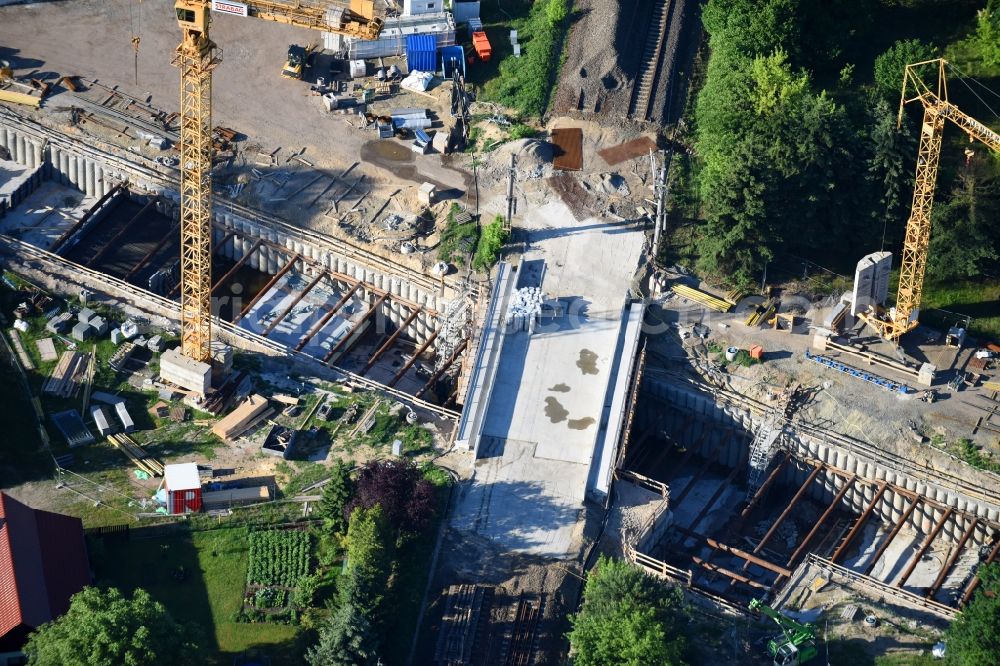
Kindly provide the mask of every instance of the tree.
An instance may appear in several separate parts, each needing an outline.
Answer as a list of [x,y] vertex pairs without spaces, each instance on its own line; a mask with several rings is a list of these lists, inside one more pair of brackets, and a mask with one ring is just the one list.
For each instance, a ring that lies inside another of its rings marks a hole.
[[907,64],[911,64],[927,60],[933,57],[935,51],[933,47],[917,39],[897,41],[894,45],[875,59],[874,66],[874,76],[876,89],[879,94],[889,99],[898,99],[901,92],[905,68]]
[[343,533],[347,528],[347,517],[345,511],[353,493],[354,489],[350,465],[342,461],[338,461],[331,470],[331,478],[324,487],[317,509],[318,514],[324,521],[324,527],[329,531]]
[[320,631],[319,641],[308,650],[306,657],[311,666],[363,666],[374,662],[378,647],[377,630],[383,615],[383,604],[391,571],[393,539],[381,508],[376,506],[372,508],[359,508],[351,513],[347,536],[347,569],[338,580],[337,609]]
[[975,42],[984,63],[991,66],[1000,64],[1000,0],[989,0],[985,8],[980,10],[977,15],[977,26]]
[[699,268],[744,288],[753,282],[780,249],[809,251],[812,238],[847,228],[851,195],[837,194],[837,181],[851,179],[854,141],[844,110],[822,92],[813,92],[808,73],[793,70],[786,51],[778,49],[769,55],[759,56],[725,73],[717,88],[706,85],[698,99],[698,129],[697,148],[705,163],[698,181],[706,220],[698,240]]
[[477,270],[488,270],[497,262],[500,252],[507,241],[508,235],[504,227],[504,218],[498,214],[494,220],[484,227],[481,234],[472,266]]
[[982,163],[974,159],[959,172],[957,186],[948,202],[936,205],[932,212],[932,229],[927,271],[929,278],[940,281],[961,278],[971,278],[980,275],[988,262],[998,259],[996,236],[992,226],[1000,213],[1000,186]]
[[318,642],[307,650],[306,661],[312,666],[362,666],[375,663],[377,654],[373,631],[370,623],[363,613],[359,611],[360,607],[353,604],[343,604],[330,617],[327,623],[320,629]]
[[436,508],[436,494],[432,483],[425,479],[419,468],[409,459],[370,461],[358,471],[354,497],[347,508],[349,513],[359,507],[368,508],[380,506],[386,519],[395,529],[410,532],[421,531],[429,525]]
[[949,628],[946,635],[947,653],[947,663],[959,666],[994,666],[1000,650],[1000,564],[994,563],[980,567],[978,572],[981,582],[976,593]]
[[30,664],[72,666],[155,666],[194,662],[197,648],[191,637],[191,629],[183,627],[176,622],[161,603],[154,601],[145,590],[136,589],[130,600],[114,587],[104,591],[91,586],[73,596],[67,613],[53,621],[43,625],[31,634],[24,649]]
[[549,0],[546,6],[546,15],[551,26],[555,27],[562,23],[567,17],[569,12],[566,0]]
[[907,125],[897,128],[896,113],[884,97],[876,99],[870,111],[872,125],[869,134],[869,153],[867,174],[874,200],[872,214],[876,229],[882,229],[887,247],[894,247],[901,234],[908,214],[913,184],[912,157],[915,153],[915,143]]
[[686,621],[681,592],[649,576],[631,564],[602,557],[588,576],[584,592],[584,601],[579,613],[571,617],[572,630],[568,633],[575,666],[644,666],[651,664],[674,666],[684,664],[687,647],[684,631]]

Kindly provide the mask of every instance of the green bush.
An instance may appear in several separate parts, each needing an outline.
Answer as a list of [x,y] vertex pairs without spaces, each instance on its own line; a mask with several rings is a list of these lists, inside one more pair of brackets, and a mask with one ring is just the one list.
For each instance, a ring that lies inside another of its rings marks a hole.
[[548,0],[534,3],[525,19],[513,23],[510,27],[517,29],[519,40],[522,46],[522,55],[519,59],[511,54],[506,56],[499,64],[499,76],[485,84],[484,98],[498,102],[526,115],[540,117],[548,106],[549,98],[554,87],[560,61],[560,54],[567,26],[568,7],[566,0]]
[[438,260],[464,266],[465,256],[474,254],[478,237],[478,230],[475,222],[457,223],[455,217],[463,209],[457,204],[453,203],[448,214],[445,227],[440,234],[440,241],[438,249]]
[[504,227],[504,218],[498,214],[492,222],[483,228],[472,266],[477,270],[487,271],[497,262],[501,250],[508,239],[508,234]]

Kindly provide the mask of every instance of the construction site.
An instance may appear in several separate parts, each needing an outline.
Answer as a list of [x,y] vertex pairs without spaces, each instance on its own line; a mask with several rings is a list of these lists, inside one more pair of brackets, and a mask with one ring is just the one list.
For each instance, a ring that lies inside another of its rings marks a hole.
[[[626,561],[677,589],[718,636],[696,647],[703,663],[804,664],[825,644],[859,640],[868,656],[928,652],[980,587],[977,571],[1000,556],[999,345],[968,333],[968,322],[940,330],[919,320],[932,202],[945,125],[996,153],[1000,135],[947,99],[944,64],[906,67],[908,103],[925,113],[913,204],[900,257],[881,251],[861,257],[844,293],[819,292],[805,279],[730,290],[656,259],[666,233],[673,131],[684,116],[702,42],[698,3],[578,1],[547,115],[516,137],[506,111],[466,83],[490,66],[490,47],[516,58],[533,47],[474,2],[391,2],[83,1],[0,5],[0,253],[4,364],[27,418],[14,453],[0,461],[4,490],[40,508],[80,515],[85,527],[159,524],[205,511],[222,522],[254,507],[290,504],[307,520],[335,463],[404,458],[445,469],[453,480],[419,582],[417,612],[399,664],[565,664],[569,623],[598,554]],[[503,230],[497,254],[481,259],[489,225]]]

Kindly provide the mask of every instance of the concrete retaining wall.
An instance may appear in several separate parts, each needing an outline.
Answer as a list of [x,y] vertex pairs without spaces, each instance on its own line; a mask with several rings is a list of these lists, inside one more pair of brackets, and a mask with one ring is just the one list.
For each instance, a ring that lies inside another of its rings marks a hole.
[[[119,162],[121,158],[89,148],[82,143],[59,137],[52,131],[39,126],[36,131],[26,130],[19,124],[0,117],[0,146],[7,148],[13,161],[32,167],[42,166],[42,177],[79,190],[90,196],[101,197],[119,183],[127,181],[134,198],[152,194],[162,195],[165,201],[157,206],[159,212],[175,219],[179,218],[179,192],[165,186],[158,174],[140,166],[124,168]],[[293,233],[288,226],[273,228],[266,224],[232,212],[227,204],[216,203],[214,207],[216,221],[247,234],[251,237],[233,238],[222,251],[224,256],[236,260],[259,238],[284,246],[290,251],[316,261],[331,270],[370,284],[397,297],[442,313],[449,302],[436,291],[380,269],[372,268],[345,253],[339,254],[329,247],[322,248]],[[265,273],[274,274],[288,261],[284,253],[275,247],[260,247],[249,265]],[[436,316],[421,314],[409,325],[403,335],[421,344],[440,326]],[[393,325],[399,326],[411,312],[406,306],[389,300],[378,314]],[[216,240],[221,240],[222,233],[216,232]]]
[[[701,441],[699,455],[715,457],[722,464],[732,467],[740,463],[757,425],[750,412],[698,393],[678,383],[648,377],[644,380],[643,391],[661,400],[641,400],[636,416],[636,429],[651,428],[679,434],[686,421],[690,424],[683,438],[685,443]],[[782,446],[797,459],[786,465],[778,481],[791,486],[801,485],[813,468],[802,460],[816,460],[858,477],[858,481],[886,482],[962,512],[996,523],[1000,520],[1000,506],[970,497],[933,479],[932,472],[925,478],[919,478],[805,434],[785,431]],[[889,487],[873,511],[881,521],[894,522],[900,518],[912,500]],[[807,496],[820,503],[829,503],[846,480],[832,472],[822,472],[807,492]],[[877,485],[855,482],[854,487],[845,494],[842,503],[845,509],[859,514],[870,503],[877,491]],[[921,502],[909,517],[908,526],[923,533],[928,532],[944,513],[942,509]],[[946,538],[957,540],[968,527],[969,516],[957,513],[951,516],[940,533]],[[981,524],[973,536],[976,543],[983,543],[993,529]],[[664,402],[674,407],[665,409]]]

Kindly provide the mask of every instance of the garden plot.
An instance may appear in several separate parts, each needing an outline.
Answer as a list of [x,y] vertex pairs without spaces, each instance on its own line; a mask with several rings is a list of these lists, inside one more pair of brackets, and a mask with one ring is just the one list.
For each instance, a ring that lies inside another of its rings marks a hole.
[[302,596],[296,594],[310,573],[311,557],[311,544],[308,532],[296,530],[270,530],[251,533],[249,537],[249,558],[242,616],[248,621],[286,621],[305,604],[297,603]]

